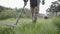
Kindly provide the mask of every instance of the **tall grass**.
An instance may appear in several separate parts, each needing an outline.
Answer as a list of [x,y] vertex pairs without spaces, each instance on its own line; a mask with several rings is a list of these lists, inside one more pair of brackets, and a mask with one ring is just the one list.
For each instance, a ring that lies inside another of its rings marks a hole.
[[60,34],[60,16],[56,16],[58,17],[54,17],[52,21],[58,28],[59,32],[58,30],[58,34]]
[[53,23],[59,27],[60,29],[60,17],[57,17],[53,18]]
[[[57,34],[58,32],[57,27],[52,23],[51,19],[43,20],[45,19],[40,19],[36,22],[38,23],[33,23],[32,24],[31,19],[21,19],[18,24],[14,29],[8,26],[8,27],[1,28],[2,27],[4,26],[1,26],[0,29],[0,34]],[[11,19],[9,20],[3,20],[4,22],[9,21],[9,22],[12,21]],[[14,21],[16,20],[14,19],[13,19]]]
[[0,34],[15,34],[14,30],[10,27],[1,27],[0,25]]

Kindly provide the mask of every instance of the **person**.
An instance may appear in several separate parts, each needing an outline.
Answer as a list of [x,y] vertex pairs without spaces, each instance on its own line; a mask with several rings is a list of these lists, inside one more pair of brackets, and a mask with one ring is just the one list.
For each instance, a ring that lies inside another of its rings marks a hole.
[[[38,14],[39,14],[39,8],[40,0],[30,0],[30,6],[32,17],[32,18],[33,23],[36,23]],[[42,2],[43,6],[45,2],[43,1],[45,0],[42,0]],[[22,0],[26,3],[28,0]]]

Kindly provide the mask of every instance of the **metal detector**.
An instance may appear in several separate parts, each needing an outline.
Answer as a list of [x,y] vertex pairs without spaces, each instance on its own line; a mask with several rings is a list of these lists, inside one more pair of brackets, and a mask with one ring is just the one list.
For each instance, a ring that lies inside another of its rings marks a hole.
[[27,1],[25,4],[24,2],[24,5],[20,13],[19,13],[15,24],[6,24],[4,25],[11,26],[15,27],[17,25],[22,14],[26,5],[27,5]]

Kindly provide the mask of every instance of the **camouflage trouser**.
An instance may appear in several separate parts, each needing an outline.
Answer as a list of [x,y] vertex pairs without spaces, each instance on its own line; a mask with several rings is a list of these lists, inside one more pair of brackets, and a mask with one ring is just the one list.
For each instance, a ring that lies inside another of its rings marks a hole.
[[37,21],[37,17],[39,12],[39,6],[33,7],[30,6],[31,11],[32,15],[32,21],[35,22]]

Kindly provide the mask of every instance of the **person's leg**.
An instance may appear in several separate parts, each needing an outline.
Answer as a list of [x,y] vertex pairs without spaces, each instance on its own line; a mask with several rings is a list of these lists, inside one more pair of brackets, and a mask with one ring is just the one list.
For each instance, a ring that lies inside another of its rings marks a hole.
[[31,8],[32,20],[35,24],[37,20],[38,11],[38,7],[37,6],[33,8],[32,6]]
[[34,7],[30,7],[32,16],[32,20],[35,24],[36,23],[39,11],[39,6],[35,6],[37,7],[32,8]]
[[31,11],[32,17],[32,23],[34,20],[34,9],[35,8],[31,7]]
[[34,9],[34,17],[33,15],[34,19],[34,22],[38,21],[37,20],[37,19],[39,12],[39,6],[36,6]]
[[39,12],[39,6],[40,2],[38,0],[38,5],[33,7],[31,5],[30,7],[32,15],[32,21],[35,23],[37,21],[37,17]]

